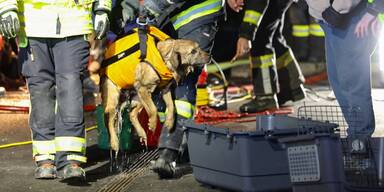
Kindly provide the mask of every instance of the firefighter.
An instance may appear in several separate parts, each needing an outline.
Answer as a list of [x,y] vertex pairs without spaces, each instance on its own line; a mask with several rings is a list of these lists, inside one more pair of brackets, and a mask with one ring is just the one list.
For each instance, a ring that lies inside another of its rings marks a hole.
[[[217,30],[217,21],[222,12],[223,0],[197,0],[193,1],[181,0],[144,0],[144,9],[152,16],[156,18],[168,18],[169,24],[161,28],[174,39],[188,39],[197,42],[204,51],[210,53],[215,35]],[[183,141],[184,133],[181,123],[184,120],[193,118],[195,109],[196,99],[196,85],[199,75],[203,69],[195,68],[193,72],[188,75],[181,80],[174,89],[174,97],[176,109],[175,128],[173,132],[169,133],[167,129],[162,129],[159,141],[159,158],[153,164],[153,170],[162,178],[172,178],[181,176],[177,169],[176,160],[184,156],[185,161],[188,161],[186,145]],[[126,10],[124,18],[132,18],[129,15],[135,12],[132,8],[135,3],[125,3],[124,2],[123,11]],[[159,115],[161,120],[165,112],[164,105],[158,104]]]
[[292,4],[288,11],[289,18],[291,22],[292,26],[292,49],[298,61],[319,62],[325,62],[324,37],[324,33],[321,28],[316,22],[315,19],[308,14],[308,7],[304,0],[300,0],[296,3]]
[[282,34],[284,15],[292,1],[288,0],[271,1],[265,0],[256,0],[252,1],[245,1],[245,12],[240,29],[239,37],[237,47],[237,52],[234,59],[246,53],[251,49],[252,80],[254,88],[254,94],[255,98],[239,107],[241,112],[251,113],[256,112],[279,108],[279,106],[290,100],[297,101],[305,98],[305,93],[303,87],[304,78],[301,72],[297,62],[290,48],[286,43]]
[[[38,179],[52,179],[58,176],[64,179],[85,179],[85,173],[80,164],[86,162],[85,150],[86,146],[83,112],[82,80],[89,57],[89,44],[86,37],[95,29],[98,38],[102,38],[107,30],[108,21],[107,15],[111,8],[111,0],[86,0],[82,1],[64,0],[60,1],[52,0],[0,0],[0,32],[7,37],[18,37],[20,47],[22,47],[20,57],[23,63],[22,72],[26,79],[30,95],[31,108],[29,122],[32,132],[33,157],[37,166],[34,176]],[[94,29],[92,23],[92,12],[95,13],[94,22]]]

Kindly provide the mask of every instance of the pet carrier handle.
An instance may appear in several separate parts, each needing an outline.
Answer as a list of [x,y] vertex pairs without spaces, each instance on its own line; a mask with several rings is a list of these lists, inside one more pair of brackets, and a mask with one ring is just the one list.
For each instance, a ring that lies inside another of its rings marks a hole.
[[278,138],[278,142],[283,143],[287,143],[300,141],[304,141],[311,140],[315,139],[315,135],[296,135],[298,136],[293,136]]

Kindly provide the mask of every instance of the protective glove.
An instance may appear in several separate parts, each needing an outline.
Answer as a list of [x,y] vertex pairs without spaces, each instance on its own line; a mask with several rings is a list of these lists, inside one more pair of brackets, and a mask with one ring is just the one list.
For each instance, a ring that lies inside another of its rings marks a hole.
[[102,39],[105,35],[109,28],[109,24],[108,15],[106,12],[102,11],[97,11],[94,20],[94,29],[96,33],[96,38],[98,39]]
[[157,17],[159,16],[162,10],[163,9],[164,9],[160,4],[159,2],[155,2],[154,0],[144,0],[144,7],[148,13],[152,16]]
[[0,33],[7,38],[11,38],[16,37],[17,33],[18,34],[20,27],[19,19],[17,13],[14,11],[9,11],[7,12],[6,12],[0,16]]
[[123,22],[124,24],[128,22],[128,23],[134,21],[135,18],[137,14],[139,7],[139,5],[138,0],[123,0],[121,3],[122,8],[122,12]]
[[349,15],[347,14],[342,14],[338,12],[331,6],[322,12],[322,16],[325,21],[332,26],[338,28],[343,29],[347,27],[349,20]]

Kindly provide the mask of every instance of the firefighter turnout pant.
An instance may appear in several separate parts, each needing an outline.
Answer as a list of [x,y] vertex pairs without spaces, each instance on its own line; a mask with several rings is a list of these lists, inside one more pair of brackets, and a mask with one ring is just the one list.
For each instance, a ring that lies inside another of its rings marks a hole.
[[257,96],[270,95],[278,93],[278,98],[289,97],[290,93],[294,90],[300,89],[304,79],[298,64],[290,48],[287,44],[282,32],[284,24],[284,16],[292,1],[288,0],[281,0],[277,1],[270,1],[258,28],[254,39],[252,42],[251,57],[252,75],[254,90],[254,95]]
[[[183,144],[182,146],[184,131],[180,123],[184,120],[188,119],[193,118],[195,109],[196,99],[196,84],[199,76],[203,68],[195,68],[194,71],[189,74],[179,82],[175,88],[174,95],[176,111],[175,130],[169,134],[167,129],[163,129],[159,141],[159,148],[166,148],[175,150],[179,151],[183,151]],[[193,40],[199,44],[200,48],[209,53],[210,53],[213,46],[213,42],[215,35],[217,31],[217,26],[215,22],[214,22],[203,25],[189,33],[179,37],[178,38]],[[164,113],[165,109],[159,107],[159,113],[160,119],[164,119],[162,117]]]
[[324,33],[320,26],[316,22],[314,18],[309,15],[308,10],[308,6],[304,0],[300,0],[296,3],[292,4],[288,11],[289,19],[292,25],[292,48],[295,55],[298,60],[301,61],[320,62],[325,61],[324,40]]
[[89,44],[84,35],[64,38],[28,38],[29,45],[21,50],[20,57],[22,61],[22,73],[26,78],[30,96],[31,107],[30,112],[29,123],[32,133],[33,157],[37,164],[49,162],[55,163],[58,169],[73,161],[82,163],[86,161],[85,152],[86,148],[85,131],[83,113],[83,100],[82,85],[83,73],[86,68],[89,56]]

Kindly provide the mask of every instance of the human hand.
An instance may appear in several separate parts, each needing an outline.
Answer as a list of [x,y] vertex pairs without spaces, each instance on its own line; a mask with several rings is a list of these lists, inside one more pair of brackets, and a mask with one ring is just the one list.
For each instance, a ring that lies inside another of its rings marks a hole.
[[19,19],[17,13],[14,11],[10,11],[6,12],[0,16],[0,32],[3,36],[7,38],[11,38],[16,37],[17,33],[18,34],[20,27]]
[[244,0],[227,0],[227,2],[230,8],[236,12],[238,12],[242,10],[244,5]]
[[125,23],[129,23],[133,21],[134,21],[136,14],[137,13],[139,8],[139,4],[138,0],[125,0],[121,2],[122,10],[122,14],[124,25]]
[[108,30],[109,26],[108,14],[106,12],[102,11],[97,11],[94,20],[94,28],[96,35],[96,39],[102,39],[105,35]]
[[251,47],[251,43],[250,40],[247,39],[243,37],[239,37],[238,41],[237,42],[237,47],[235,56],[232,58],[231,62],[233,62],[237,60],[237,58],[238,58],[246,54],[250,51]]
[[[359,38],[363,38],[368,35],[368,33],[370,29],[370,27],[374,27],[372,25],[373,22],[376,18],[377,17],[369,13],[365,13],[363,17],[360,20],[356,26],[354,31],[355,35]],[[371,32],[373,32],[373,28],[371,28]]]

